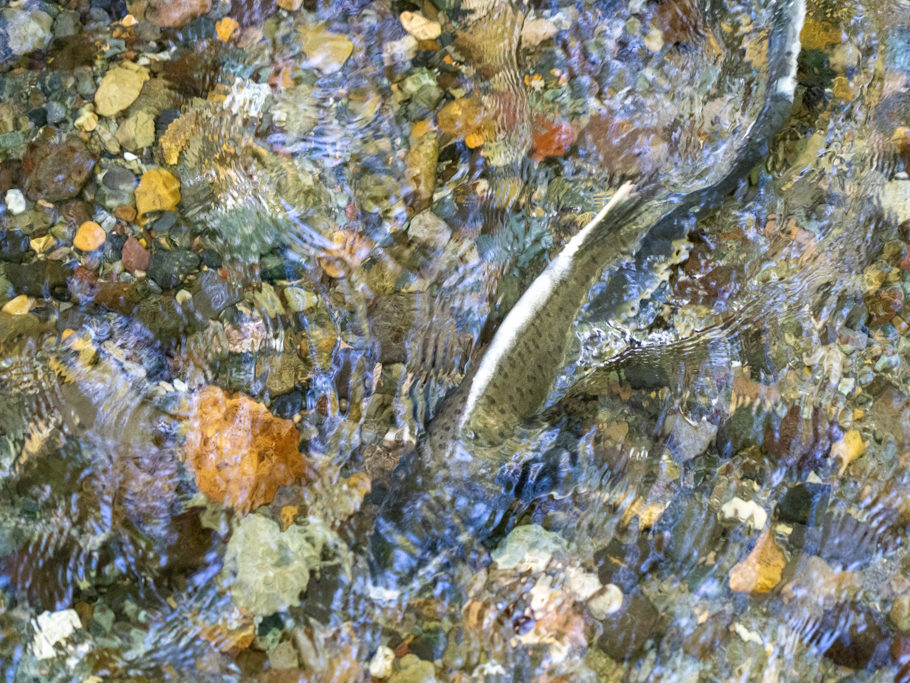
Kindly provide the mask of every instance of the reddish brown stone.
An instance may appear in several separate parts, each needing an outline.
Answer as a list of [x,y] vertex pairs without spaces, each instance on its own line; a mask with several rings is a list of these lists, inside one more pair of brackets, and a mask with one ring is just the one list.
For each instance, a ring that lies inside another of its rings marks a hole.
[[60,208],[60,213],[70,224],[78,226],[92,218],[92,208],[90,204],[79,200],[74,200],[65,203]]
[[171,28],[184,26],[194,19],[208,12],[211,8],[211,0],[151,0],[150,5],[146,13],[146,18],[161,27]]
[[121,257],[124,268],[132,273],[139,270],[146,271],[148,267],[150,258],[150,254],[135,237],[130,236],[126,241],[123,246]]
[[541,160],[546,157],[555,156],[562,156],[574,143],[577,137],[577,131],[570,123],[562,121],[547,121],[539,117],[535,122],[533,137],[535,151],[533,156],[537,160]]

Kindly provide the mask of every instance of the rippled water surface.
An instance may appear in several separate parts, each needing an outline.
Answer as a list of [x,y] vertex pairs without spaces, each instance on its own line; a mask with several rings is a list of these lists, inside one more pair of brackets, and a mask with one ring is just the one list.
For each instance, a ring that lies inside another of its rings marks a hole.
[[6,681],[649,681],[910,681],[910,132],[910,6],[906,0],[318,0],[19,0],[0,4],[0,668]]

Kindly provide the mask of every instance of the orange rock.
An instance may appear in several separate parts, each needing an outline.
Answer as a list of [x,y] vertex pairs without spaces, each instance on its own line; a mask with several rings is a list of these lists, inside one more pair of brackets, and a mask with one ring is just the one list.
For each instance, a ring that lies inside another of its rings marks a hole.
[[229,396],[216,386],[205,386],[198,392],[190,419],[190,428],[185,447],[187,461],[194,471],[198,488],[209,497],[245,512],[271,502],[280,486],[289,485],[308,472],[306,459],[298,450],[299,432],[292,421],[276,417],[263,405],[240,393]]
[[216,33],[220,41],[226,42],[230,40],[239,27],[239,23],[234,19],[230,17],[224,17],[216,23]]
[[86,221],[81,224],[74,238],[74,246],[79,249],[86,252],[94,251],[103,245],[106,238],[106,234],[103,228],[97,223],[93,221]]
[[533,135],[535,151],[533,157],[538,161],[550,156],[561,156],[573,145],[577,137],[577,132],[570,123],[558,121],[547,121],[538,117]]
[[168,211],[176,208],[180,200],[180,181],[166,169],[154,168],[148,170],[142,175],[139,185],[136,189],[135,194],[138,216],[141,221],[146,214],[155,211]]
[[113,213],[117,219],[127,222],[133,222],[136,218],[136,211],[134,207],[127,204],[116,206]]
[[734,566],[729,577],[729,585],[732,591],[760,594],[768,593],[781,581],[782,571],[786,564],[785,554],[780,550],[771,536],[769,531],[765,530],[758,538],[754,547],[746,559]]

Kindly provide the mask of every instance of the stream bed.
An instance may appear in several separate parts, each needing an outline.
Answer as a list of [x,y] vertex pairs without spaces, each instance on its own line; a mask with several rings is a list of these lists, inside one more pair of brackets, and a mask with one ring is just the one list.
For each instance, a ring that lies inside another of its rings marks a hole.
[[[910,3],[896,0],[0,0],[0,673],[5,681],[262,681],[267,682],[910,681]],[[596,252],[572,247],[591,227],[608,262],[592,264],[589,288],[551,274]],[[533,296],[554,281],[553,294],[583,302],[553,318]],[[678,205],[686,207],[671,231],[655,228]],[[589,224],[612,198],[621,211]]]

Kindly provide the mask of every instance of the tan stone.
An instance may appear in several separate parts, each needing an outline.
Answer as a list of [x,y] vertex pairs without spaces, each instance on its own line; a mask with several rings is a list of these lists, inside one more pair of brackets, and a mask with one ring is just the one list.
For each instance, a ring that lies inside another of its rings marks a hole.
[[769,531],[765,530],[758,538],[753,549],[746,558],[732,568],[729,578],[729,585],[732,591],[760,594],[768,593],[781,581],[783,569],[786,565],[786,558],[784,554],[776,544]]
[[830,457],[837,459],[840,463],[839,475],[843,475],[849,465],[855,460],[862,456],[866,452],[867,444],[863,440],[861,434],[858,430],[848,430],[841,439],[832,445],[830,453]]
[[131,62],[124,62],[106,73],[95,94],[95,107],[98,114],[102,116],[113,116],[130,106],[138,97],[144,84],[149,78],[148,70]]
[[432,40],[441,36],[441,26],[439,22],[433,21],[416,12],[405,11],[401,13],[400,20],[403,27],[407,32],[419,40]]
[[303,51],[312,67],[324,74],[334,73],[341,69],[353,51],[353,44],[345,35],[333,33],[322,27],[303,30],[301,34],[303,41]]

